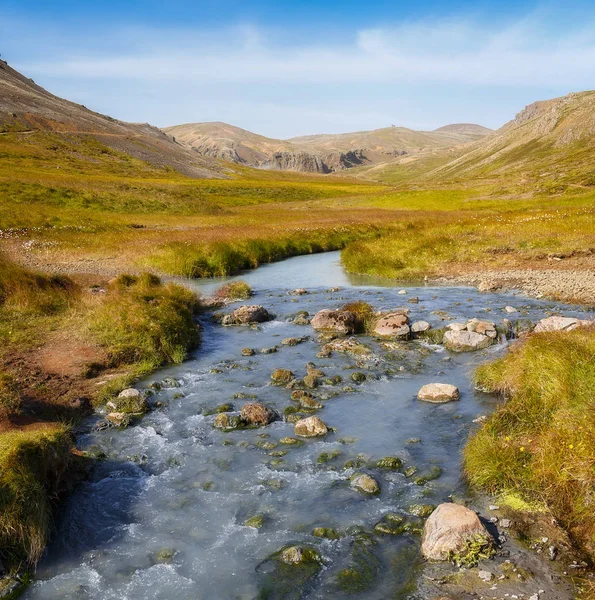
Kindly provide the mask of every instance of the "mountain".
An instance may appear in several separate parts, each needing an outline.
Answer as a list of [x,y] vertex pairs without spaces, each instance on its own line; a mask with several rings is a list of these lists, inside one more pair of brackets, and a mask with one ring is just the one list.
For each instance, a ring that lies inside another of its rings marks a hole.
[[220,176],[221,168],[215,162],[200,156],[177,143],[159,129],[148,124],[127,123],[92,111],[83,106],[55,96],[24,76],[0,59],[0,133],[21,132],[28,134],[35,132],[50,132],[67,140],[82,136],[93,138],[108,147],[161,168],[169,167],[191,177],[211,177]]
[[525,180],[557,181],[563,184],[595,185],[595,176],[593,172],[593,160],[595,156],[595,91],[577,92],[562,97],[530,104],[500,129],[470,146],[462,155],[430,172],[428,176],[433,179],[458,178],[483,178],[516,177]]
[[225,123],[215,122],[180,125],[164,128],[166,133],[203,156],[222,159],[258,168],[290,170],[308,172],[331,173],[358,166],[375,164],[391,160],[399,156],[415,154],[430,149],[446,148],[468,143],[488,135],[492,131],[479,125],[465,124],[450,125],[431,132],[413,130],[401,127],[392,127],[375,130],[341,134],[323,134],[297,137],[286,140],[268,138]]

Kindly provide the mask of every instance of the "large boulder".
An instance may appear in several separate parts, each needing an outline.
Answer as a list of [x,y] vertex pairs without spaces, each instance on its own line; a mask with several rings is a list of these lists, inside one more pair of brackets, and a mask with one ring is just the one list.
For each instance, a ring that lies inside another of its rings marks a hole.
[[419,400],[435,403],[443,403],[451,401],[458,400],[460,396],[458,388],[454,385],[442,383],[432,383],[424,386],[420,389],[417,396]]
[[111,412],[118,413],[128,413],[126,414],[142,413],[146,412],[148,408],[146,397],[142,392],[134,388],[129,388],[120,392],[118,396],[107,403],[107,407]]
[[394,337],[403,339],[408,337],[410,333],[409,320],[408,316],[400,312],[396,312],[382,316],[376,323],[373,332],[375,335],[383,337]]
[[443,503],[438,506],[425,523],[422,540],[422,553],[425,558],[433,560],[447,560],[454,554],[465,551],[469,543],[480,539],[489,540],[490,536],[475,512],[461,505],[450,503]]
[[241,410],[241,417],[247,424],[254,425],[266,425],[277,419],[277,414],[272,410],[268,408],[261,403],[256,402],[252,402],[244,405]]
[[443,340],[444,345],[450,350],[456,352],[468,352],[486,348],[494,342],[492,338],[480,333],[469,331],[462,331],[450,330],[445,332]]
[[227,325],[240,325],[265,322],[271,320],[271,316],[267,309],[260,305],[251,305],[247,306],[242,306],[233,311],[230,315],[226,315],[223,319],[222,324]]
[[355,314],[349,311],[333,310],[325,309],[318,312],[311,320],[311,325],[314,330],[321,331],[329,331],[344,334],[351,334],[355,332],[357,327],[357,318]]
[[302,437],[312,437],[323,436],[328,433],[328,429],[324,422],[319,418],[315,416],[312,416],[307,418],[301,419],[295,423],[294,429],[295,435]]
[[541,319],[533,331],[538,333],[542,332],[561,331],[570,331],[582,326],[586,326],[594,322],[590,321],[574,318],[556,316]]

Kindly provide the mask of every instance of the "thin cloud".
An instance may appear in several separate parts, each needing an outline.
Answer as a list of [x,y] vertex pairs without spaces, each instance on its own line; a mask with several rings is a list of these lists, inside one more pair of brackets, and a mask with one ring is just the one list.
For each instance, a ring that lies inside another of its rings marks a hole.
[[[288,47],[267,38],[266,31],[246,25],[217,32],[127,30],[125,37],[121,32],[112,32],[119,41],[117,55],[104,50],[99,53],[95,41],[72,50],[70,54],[81,58],[60,57],[47,61],[31,61],[21,66],[26,72],[64,77],[107,79],[157,80],[181,83],[275,83],[284,84],[447,83],[516,86],[564,85],[570,87],[591,87],[595,79],[595,28],[584,22],[581,29],[552,31],[545,19],[528,17],[510,26],[492,29],[478,23],[462,20],[405,23],[393,28],[365,29],[354,33],[350,41],[330,46],[314,42],[307,45]],[[122,39],[127,36],[130,50],[122,49]]]

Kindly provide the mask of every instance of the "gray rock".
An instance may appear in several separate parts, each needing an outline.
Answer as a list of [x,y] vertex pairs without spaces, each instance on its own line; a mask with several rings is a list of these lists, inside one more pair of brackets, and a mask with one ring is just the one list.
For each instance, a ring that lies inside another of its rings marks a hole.
[[457,352],[466,352],[478,350],[486,348],[493,343],[493,339],[483,334],[470,331],[459,331],[449,330],[444,335],[443,344],[450,350]]
[[417,396],[419,400],[435,403],[443,403],[458,400],[460,396],[458,388],[454,385],[442,383],[432,383],[423,386],[419,391]]
[[357,319],[355,314],[349,311],[345,311],[324,309],[318,312],[312,319],[310,324],[314,330],[321,331],[330,331],[343,334],[351,334],[356,331],[357,323]]

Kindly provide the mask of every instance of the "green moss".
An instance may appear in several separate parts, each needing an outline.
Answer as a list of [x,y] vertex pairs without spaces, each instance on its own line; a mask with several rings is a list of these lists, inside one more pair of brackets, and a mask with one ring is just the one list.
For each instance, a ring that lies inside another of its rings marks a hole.
[[395,470],[399,470],[402,466],[402,460],[397,457],[392,457],[388,456],[390,457],[385,457],[377,461],[376,466],[380,468]]
[[492,558],[495,553],[494,545],[492,539],[483,534],[476,534],[474,537],[467,540],[463,548],[459,551],[455,552],[451,551],[448,555],[447,559],[457,566],[472,567],[476,565],[482,560],[486,560]]
[[316,537],[333,540],[339,539],[341,536],[335,529],[323,527],[316,527],[312,532],[312,536]]

